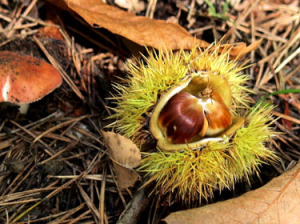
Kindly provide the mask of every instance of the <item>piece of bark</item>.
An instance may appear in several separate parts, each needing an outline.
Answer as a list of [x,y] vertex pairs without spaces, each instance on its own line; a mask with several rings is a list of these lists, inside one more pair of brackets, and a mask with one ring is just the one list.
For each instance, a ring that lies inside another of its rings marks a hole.
[[132,200],[128,205],[125,212],[120,218],[117,223],[118,224],[136,224],[140,223],[140,220],[141,216],[148,206],[150,199],[150,198],[147,194],[145,189],[143,188],[139,189],[134,195]]

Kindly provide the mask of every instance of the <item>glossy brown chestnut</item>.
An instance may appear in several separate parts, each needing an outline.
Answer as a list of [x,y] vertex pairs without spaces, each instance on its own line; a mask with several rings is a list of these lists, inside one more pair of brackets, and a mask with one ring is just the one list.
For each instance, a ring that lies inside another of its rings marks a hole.
[[203,113],[203,109],[202,105],[198,103],[199,101],[196,97],[186,92],[180,92],[175,95],[170,99],[161,112],[159,116],[159,123],[162,129],[169,140],[174,143],[186,143],[190,141],[194,136],[200,133],[204,134],[207,128],[207,121]]
[[208,127],[205,134],[207,136],[214,136],[222,132],[229,127],[232,123],[232,116],[229,110],[226,106],[222,99],[222,97],[216,92],[212,91],[210,95],[210,97],[203,106],[204,108],[204,113],[206,118],[208,122]]
[[232,116],[229,110],[223,101],[222,97],[216,92],[208,88],[203,90],[196,96],[186,92],[180,92],[176,94],[170,99],[162,110],[159,116],[159,124],[165,135],[169,141],[177,144],[182,143],[189,143],[197,134],[201,137],[206,136],[214,136],[220,133],[229,127],[232,122]]

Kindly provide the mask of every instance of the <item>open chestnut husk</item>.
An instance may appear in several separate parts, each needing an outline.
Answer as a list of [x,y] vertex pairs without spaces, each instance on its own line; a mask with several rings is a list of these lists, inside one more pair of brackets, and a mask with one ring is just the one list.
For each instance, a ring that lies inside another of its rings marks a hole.
[[[242,72],[244,65],[230,59],[228,51],[221,51],[217,43],[204,51],[196,47],[190,51],[168,52],[149,52],[149,56],[144,58],[143,62],[131,63],[127,64],[129,75],[126,81],[127,85],[121,84],[114,85],[117,91],[115,113],[110,117],[116,120],[112,125],[123,135],[130,138],[142,148],[151,148],[148,152],[143,151],[143,157],[139,171],[149,177],[147,183],[155,183],[153,192],[168,193],[187,203],[193,203],[213,196],[215,190],[232,189],[237,181],[244,179],[249,180],[251,175],[259,173],[260,165],[277,159],[276,155],[267,147],[271,137],[276,136],[270,125],[272,107],[251,108],[248,99],[249,88],[245,85],[249,77]],[[153,142],[157,143],[155,147],[151,147]]]
[[[155,108],[151,116],[150,123],[150,130],[154,137],[158,140],[157,144],[159,148],[166,151],[181,150],[189,148],[198,148],[210,141],[220,141],[225,133],[230,134],[236,129],[243,124],[243,118],[231,115],[231,93],[229,83],[221,77],[214,74],[197,72],[191,75],[176,86],[170,89],[166,94],[162,96]],[[235,125],[231,128],[232,122],[240,124]],[[222,88],[219,87],[221,83]]]

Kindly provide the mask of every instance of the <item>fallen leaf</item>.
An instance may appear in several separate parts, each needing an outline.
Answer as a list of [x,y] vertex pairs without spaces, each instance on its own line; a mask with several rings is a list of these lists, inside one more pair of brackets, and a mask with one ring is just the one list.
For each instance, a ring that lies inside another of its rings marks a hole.
[[49,24],[51,24],[54,26],[42,26],[37,34],[37,35],[40,39],[40,37],[46,38],[50,38],[58,40],[64,40],[64,39],[58,27],[55,27],[53,22],[49,20],[50,21],[45,21]]
[[236,58],[240,58],[242,57],[249,52],[256,49],[260,44],[261,42],[261,40],[259,40],[254,42],[248,46],[244,43],[226,44],[221,45],[220,50],[221,52],[224,49],[230,49],[230,55],[232,59]]
[[[142,46],[152,47],[157,49],[170,50],[186,49],[187,50],[193,48],[194,46],[198,46],[202,48],[206,48],[210,46],[210,44],[193,36],[185,29],[176,23],[174,23],[162,20],[157,20],[142,16],[137,16],[134,14],[104,3],[104,2],[97,0],[66,0],[62,1],[48,0],[47,1],[67,11],[74,11],[93,27],[98,28],[104,28],[115,34],[122,36]],[[230,53],[231,59],[240,58],[249,52],[257,48],[261,41],[256,41],[248,46],[244,43],[226,44],[222,45],[219,49],[219,51],[230,48]]]
[[109,151],[109,154],[113,162],[114,169],[117,176],[118,184],[120,188],[127,188],[134,185],[137,180],[139,176],[133,168],[139,166],[141,161],[141,155],[140,151],[136,145],[129,139],[119,134],[112,132],[107,132],[101,131]]
[[103,27],[114,33],[125,37],[132,41],[144,46],[150,46],[159,49],[188,49],[196,44],[202,47],[208,47],[209,45],[207,42],[197,39],[191,35],[184,28],[177,24],[168,22],[161,20],[156,20],[141,16],[137,16],[133,13],[127,12],[110,5],[108,5],[98,0],[66,0],[69,7],[87,21],[91,26],[98,27]]
[[47,2],[48,2],[63,10],[68,11],[71,9],[68,7],[66,2],[65,1],[55,0],[47,0]]
[[264,186],[256,190],[247,193],[237,198],[209,205],[194,209],[172,213],[163,220],[168,224],[222,224],[247,223],[252,224],[256,223],[269,224],[275,224],[279,223],[286,224],[298,224],[300,219],[300,164],[299,164],[291,170],[274,179]]

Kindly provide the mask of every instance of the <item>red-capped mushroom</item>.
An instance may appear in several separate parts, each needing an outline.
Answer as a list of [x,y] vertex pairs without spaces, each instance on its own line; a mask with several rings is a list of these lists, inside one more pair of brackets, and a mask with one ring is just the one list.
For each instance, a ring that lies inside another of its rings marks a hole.
[[41,99],[46,95],[50,93],[55,89],[60,86],[62,82],[62,78],[59,72],[51,65],[43,61],[38,59],[31,56],[22,56],[18,53],[7,51],[2,51],[0,54],[0,102],[9,102],[20,106],[20,113],[26,113],[28,109],[29,103],[31,103]]

